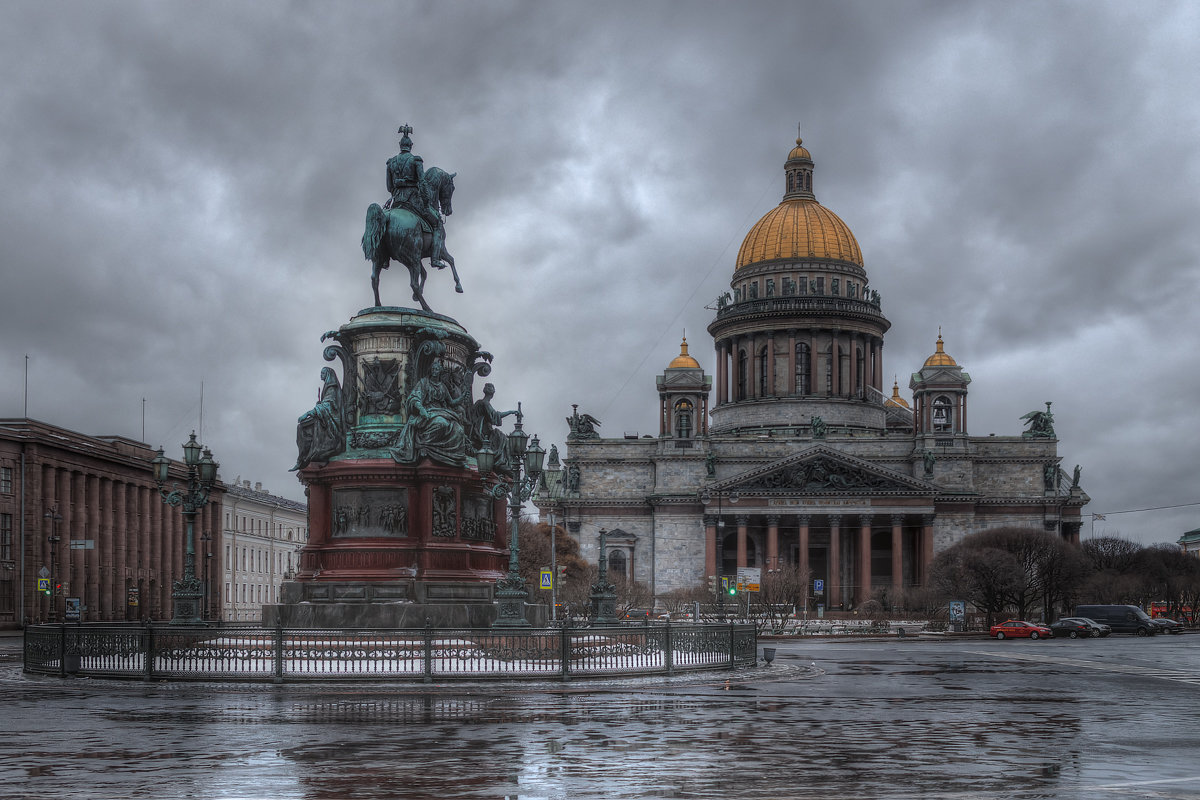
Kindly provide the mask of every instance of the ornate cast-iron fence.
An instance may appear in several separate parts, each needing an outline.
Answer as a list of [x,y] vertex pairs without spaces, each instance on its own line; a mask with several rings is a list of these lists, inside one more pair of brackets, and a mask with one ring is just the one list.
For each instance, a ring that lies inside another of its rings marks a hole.
[[756,664],[757,640],[754,625],[669,624],[500,631],[493,629],[324,630],[275,628],[126,625],[39,625],[26,627],[24,642],[24,670],[29,673],[154,680],[253,681],[285,682],[358,680],[435,681],[494,679],[560,679],[630,675],[670,675],[681,671],[746,667]]

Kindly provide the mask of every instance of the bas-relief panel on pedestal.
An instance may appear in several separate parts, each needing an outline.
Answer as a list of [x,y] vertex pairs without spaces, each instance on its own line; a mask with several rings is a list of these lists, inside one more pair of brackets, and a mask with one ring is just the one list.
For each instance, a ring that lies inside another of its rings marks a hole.
[[391,488],[385,489],[366,488],[362,489],[338,489],[333,492],[332,515],[332,537],[337,538],[362,538],[366,537],[403,538],[408,537],[408,490],[404,488]]

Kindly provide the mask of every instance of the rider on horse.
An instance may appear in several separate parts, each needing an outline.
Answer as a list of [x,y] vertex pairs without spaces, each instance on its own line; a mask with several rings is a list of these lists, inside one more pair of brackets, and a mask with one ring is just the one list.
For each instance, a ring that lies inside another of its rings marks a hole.
[[443,256],[445,232],[442,217],[432,202],[430,189],[425,181],[422,157],[411,152],[413,143],[408,134],[412,132],[412,127],[405,125],[397,130],[402,136],[400,143],[401,152],[388,160],[386,179],[390,199],[384,204],[384,209],[405,208],[417,215],[433,235],[433,251],[430,258],[431,265],[439,269],[448,266]]

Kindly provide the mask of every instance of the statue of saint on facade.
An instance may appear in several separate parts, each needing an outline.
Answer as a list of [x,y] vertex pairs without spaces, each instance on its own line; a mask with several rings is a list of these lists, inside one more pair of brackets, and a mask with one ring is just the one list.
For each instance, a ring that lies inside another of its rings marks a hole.
[[827,431],[827,425],[821,416],[813,416],[811,419],[811,424],[812,434],[814,439],[824,439]]
[[1030,428],[1022,433],[1024,438],[1055,438],[1056,434],[1053,427],[1053,416],[1050,410],[1052,402],[1046,401],[1046,411],[1031,411],[1020,418],[1026,421]]
[[461,411],[466,395],[465,391],[451,386],[453,375],[444,365],[440,357],[431,361],[427,372],[416,384],[405,400],[405,409],[409,417],[401,430],[397,445],[392,451],[393,459],[399,463],[411,464],[426,456],[440,463],[457,466],[465,464],[467,437]]
[[302,469],[310,463],[326,461],[345,450],[345,420],[341,386],[333,369],[327,366],[321,370],[322,386],[316,406],[298,419],[297,434],[298,459],[291,471]]
[[457,292],[463,291],[452,257],[446,249],[443,216],[451,215],[455,173],[448,173],[438,167],[424,168],[423,159],[412,152],[411,126],[400,127],[400,153],[387,161],[386,182],[389,198],[383,207],[373,203],[369,206],[362,246],[365,258],[372,262],[372,285],[376,307],[382,305],[379,295],[379,274],[394,259],[409,269],[412,299],[419,302],[424,310],[431,311],[424,298],[423,291],[427,274],[423,262],[426,257],[436,269],[451,268]]

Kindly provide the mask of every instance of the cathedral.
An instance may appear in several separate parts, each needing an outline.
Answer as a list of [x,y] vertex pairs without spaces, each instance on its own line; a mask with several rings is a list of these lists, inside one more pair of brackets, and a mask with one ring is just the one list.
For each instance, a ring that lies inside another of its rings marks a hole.
[[911,400],[901,396],[898,382],[884,389],[882,352],[889,326],[850,227],[816,200],[812,155],[799,138],[784,162],[784,198],[746,233],[734,265],[729,291],[718,300],[708,331],[715,351],[715,374],[708,375],[684,342],[658,379],[659,436],[602,439],[588,415],[574,412],[562,461],[552,452],[545,489],[536,500],[544,519],[551,513],[579,540],[585,557],[596,561],[599,529],[605,529],[608,571],[648,584],[654,595],[707,584],[713,576],[734,576],[739,567],[810,570],[817,601],[830,610],[851,610],[883,588],[897,594],[927,585],[933,555],[971,533],[999,526],[1037,527],[1078,543],[1082,507],[1089,501],[1077,478],[1062,471],[1050,407],[1024,415],[1029,429],[1012,436],[972,436],[968,429],[970,377],[947,351],[940,331],[933,352],[907,382]]

